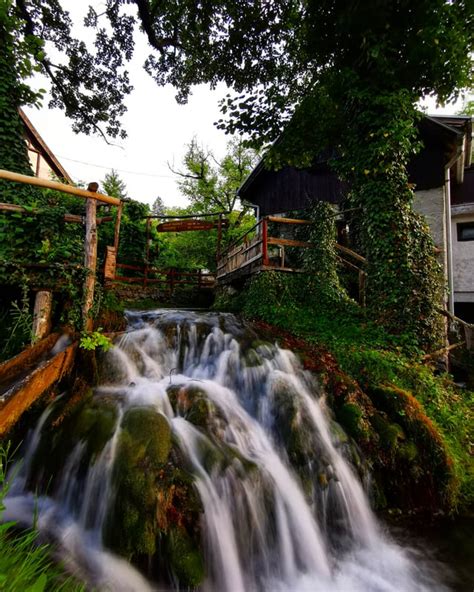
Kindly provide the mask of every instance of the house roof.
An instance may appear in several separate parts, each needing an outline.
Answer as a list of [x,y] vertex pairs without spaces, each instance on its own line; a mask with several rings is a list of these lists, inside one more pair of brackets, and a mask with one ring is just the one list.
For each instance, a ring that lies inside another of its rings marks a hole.
[[21,108],[20,107],[19,112],[20,117],[23,121],[27,138],[35,148],[39,151],[41,155],[46,161],[56,176],[67,181],[68,183],[73,184],[73,182],[71,178],[45,142],[37,130]]
[[[347,192],[347,185],[341,182],[328,166],[329,157],[327,153],[315,160],[312,167],[301,169],[287,166],[278,171],[272,171],[265,168],[264,157],[257,165],[245,180],[239,189],[238,194],[241,199],[260,207],[262,215],[305,208],[314,199],[336,203],[340,202]],[[413,157],[408,167],[409,179],[420,189],[428,189],[444,185],[444,168],[462,148],[465,137],[470,142],[465,151],[470,153],[470,145],[472,130],[472,122],[470,117],[424,116],[419,123],[420,135],[424,145],[423,149]]]

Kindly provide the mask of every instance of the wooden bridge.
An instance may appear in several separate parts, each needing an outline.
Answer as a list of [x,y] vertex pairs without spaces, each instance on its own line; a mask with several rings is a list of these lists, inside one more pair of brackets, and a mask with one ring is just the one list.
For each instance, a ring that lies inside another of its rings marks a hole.
[[[226,248],[218,257],[217,268],[217,282],[222,285],[229,284],[261,271],[269,270],[294,273],[303,273],[299,263],[300,258],[294,255],[294,249],[308,248],[315,247],[312,243],[294,238],[295,230],[312,222],[307,220],[270,216],[266,216],[258,221],[252,228]],[[366,263],[365,258],[345,246],[336,243],[335,246],[341,263],[358,273],[359,291],[359,301],[365,305],[365,284],[366,272],[364,268]]]
[[215,275],[201,270],[182,270],[170,268],[165,269],[152,266],[145,265],[141,263],[136,265],[120,263],[115,263],[115,272],[112,277],[109,270],[107,272],[107,263],[104,271],[104,275],[110,286],[117,282],[138,285],[143,287],[152,286],[156,286],[160,288],[162,292],[170,296],[174,294],[175,288],[184,286],[201,290],[212,290],[215,286]]

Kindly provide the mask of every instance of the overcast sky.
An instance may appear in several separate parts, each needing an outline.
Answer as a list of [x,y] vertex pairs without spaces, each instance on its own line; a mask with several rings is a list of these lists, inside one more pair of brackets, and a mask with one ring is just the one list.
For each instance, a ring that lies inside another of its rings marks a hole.
[[[136,48],[134,58],[128,65],[133,90],[126,100],[128,110],[123,119],[123,126],[129,136],[124,140],[112,140],[117,146],[109,146],[99,136],[76,135],[71,129],[71,123],[59,109],[49,110],[45,99],[43,109],[25,108],[26,113],[45,141],[74,181],[100,181],[113,168],[117,170],[127,186],[130,197],[151,204],[157,196],[161,196],[167,206],[185,205],[186,201],[180,194],[176,182],[176,176],[168,169],[167,162],[174,163],[174,168],[180,168],[187,145],[194,135],[206,146],[213,149],[217,157],[223,156],[229,137],[212,125],[219,117],[218,102],[228,91],[224,85],[212,92],[207,86],[196,87],[187,105],[178,105],[175,100],[175,90],[171,87],[159,87],[144,70],[142,65],[149,52],[144,35],[136,35]],[[61,4],[69,10],[75,23],[82,21],[90,2],[85,0],[62,0]],[[32,82],[38,88],[48,88],[47,81],[39,77]],[[87,40],[91,32],[78,26],[76,34]],[[99,13],[102,4],[95,2],[94,6]]]
[[[59,109],[48,110],[46,100],[42,110],[26,108],[26,113],[45,141],[74,181],[100,181],[112,168],[116,169],[126,184],[131,198],[152,204],[157,195],[162,197],[166,206],[185,205],[186,200],[180,195],[175,176],[169,169],[167,163],[174,163],[174,168],[180,168],[187,144],[195,136],[206,146],[212,149],[217,157],[223,156],[228,138],[222,131],[217,130],[213,124],[219,117],[218,102],[228,91],[223,85],[213,92],[206,86],[196,87],[187,105],[178,105],[174,99],[175,91],[172,87],[159,87],[143,69],[142,65],[148,52],[144,35],[136,35],[137,45],[134,58],[129,65],[130,76],[134,89],[126,101],[128,110],[122,122],[129,136],[124,140],[114,140],[120,146],[109,146],[99,137],[74,134],[71,129],[71,123]],[[62,0],[61,4],[69,10],[75,22],[81,22],[90,2],[83,0]],[[439,112],[452,113],[459,109],[459,105],[445,108]],[[33,82],[36,87],[47,87],[44,80],[38,79]],[[429,113],[435,110],[435,102],[427,102]],[[77,35],[86,36],[88,32],[81,27]],[[101,3],[95,3],[98,12]]]

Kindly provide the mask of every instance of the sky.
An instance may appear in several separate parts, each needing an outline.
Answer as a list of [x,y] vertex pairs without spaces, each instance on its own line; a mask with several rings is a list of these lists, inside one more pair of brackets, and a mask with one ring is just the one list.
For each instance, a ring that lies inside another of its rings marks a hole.
[[[159,87],[144,70],[142,65],[148,53],[147,44],[143,34],[135,36],[137,44],[134,57],[128,67],[134,89],[126,100],[128,110],[123,119],[123,126],[129,136],[124,140],[112,140],[116,145],[107,145],[101,137],[72,133],[70,120],[59,109],[49,110],[45,99],[42,109],[25,108],[26,113],[45,141],[74,181],[90,182],[103,180],[104,176],[114,167],[126,185],[129,196],[136,200],[151,204],[159,195],[167,206],[186,206],[186,199],[180,194],[176,176],[169,170],[168,163],[175,169],[182,169],[182,160],[186,151],[186,146],[194,136],[205,146],[212,150],[218,159],[224,155],[229,137],[212,125],[220,116],[217,102],[229,91],[223,84],[212,91],[206,86],[195,87],[187,105],[178,105],[174,99],[175,91],[171,86]],[[90,0],[62,0],[61,4],[70,11],[74,22],[81,23]],[[429,113],[453,113],[460,109],[461,103],[437,110],[435,100],[427,100],[425,105]],[[46,80],[37,77],[31,84],[38,88],[48,88]],[[90,31],[78,26],[76,34],[82,38],[90,37]],[[102,4],[98,2],[94,5],[98,12]]]
[[[227,94],[227,88],[223,85],[212,91],[205,85],[195,87],[187,105],[178,105],[174,97],[176,92],[171,86],[159,87],[141,66],[149,52],[143,33],[136,36],[136,48],[134,57],[128,65],[133,90],[126,100],[128,110],[122,121],[128,136],[125,140],[111,139],[117,146],[110,146],[100,137],[73,133],[71,123],[59,109],[48,109],[46,98],[41,109],[25,107],[25,112],[44,140],[74,181],[101,181],[112,168],[118,171],[121,178],[125,181],[129,196],[137,200],[151,204],[158,195],[162,198],[166,206],[185,205],[187,200],[180,194],[176,181],[177,177],[169,170],[168,163],[175,169],[180,169],[187,145],[194,136],[205,146],[213,150],[217,159],[224,156],[229,138],[212,124],[219,118],[218,100]],[[62,0],[60,4],[69,11],[74,22],[82,22],[90,0]],[[32,82],[32,87],[48,89],[47,79],[37,76]],[[82,38],[90,39],[90,31],[77,26],[76,34]],[[102,2],[96,2],[94,6],[99,13]]]

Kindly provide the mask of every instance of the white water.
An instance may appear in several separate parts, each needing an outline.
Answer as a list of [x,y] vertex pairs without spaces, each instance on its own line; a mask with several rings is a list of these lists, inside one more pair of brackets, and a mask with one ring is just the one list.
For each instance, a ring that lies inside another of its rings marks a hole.
[[[131,565],[103,549],[101,532],[108,506],[113,502],[112,471],[120,433],[120,420],[128,407],[151,406],[168,418],[175,437],[193,475],[203,507],[202,530],[207,576],[202,588],[206,592],[406,592],[442,590],[442,585],[433,581],[428,569],[389,539],[377,523],[358,475],[349,462],[350,449],[334,428],[318,385],[304,372],[293,353],[263,343],[250,349],[248,333],[232,316],[171,311],[145,315],[130,315],[130,329],[107,355],[105,362],[106,379],[95,395],[115,398],[120,410],[114,434],[84,476],[81,466],[86,443],[77,441],[64,466],[59,488],[38,500],[38,527],[59,544],[59,554],[72,569],[97,589],[129,592],[155,589]],[[27,487],[32,459],[50,410],[46,411],[32,436],[23,464],[8,496],[5,518],[31,522],[36,501]],[[186,410],[177,402],[174,410],[167,393],[170,386],[180,386],[183,394],[191,387],[204,392],[212,410],[206,432],[186,419]],[[280,431],[282,401],[296,411],[292,421],[294,430],[301,430],[310,445],[307,466],[293,466]],[[209,465],[209,450],[227,460]],[[321,486],[317,477],[324,471],[328,484]]]

